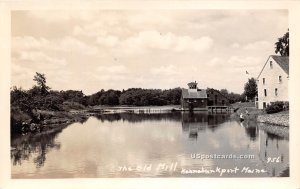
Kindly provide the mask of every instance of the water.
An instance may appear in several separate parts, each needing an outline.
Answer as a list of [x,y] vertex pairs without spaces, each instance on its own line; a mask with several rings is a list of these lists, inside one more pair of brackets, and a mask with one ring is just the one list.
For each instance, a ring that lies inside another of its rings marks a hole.
[[[272,126],[253,122],[240,122],[230,118],[230,114],[193,113],[195,114],[177,112],[171,113],[137,114],[129,113],[105,114],[89,118],[85,123],[74,123],[68,126],[62,126],[53,131],[44,134],[20,136],[12,139],[11,161],[12,167],[12,178],[69,178],[73,177],[90,178],[125,177],[275,177],[289,175],[289,145],[288,128]],[[240,159],[235,158],[219,159],[223,156],[253,155],[255,159]],[[207,155],[213,158],[200,158]]]

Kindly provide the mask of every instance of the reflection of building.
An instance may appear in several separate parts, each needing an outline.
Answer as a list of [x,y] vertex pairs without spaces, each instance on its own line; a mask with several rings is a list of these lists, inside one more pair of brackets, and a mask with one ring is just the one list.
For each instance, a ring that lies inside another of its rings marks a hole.
[[198,89],[197,84],[199,84],[195,81],[196,82],[192,82],[188,83],[188,89],[182,89],[181,104],[182,111],[183,110],[188,110],[192,111],[197,110],[228,110],[229,105],[229,100],[224,96],[217,90],[211,88],[206,90],[204,89]]
[[272,126],[265,125],[263,124],[260,131],[258,135],[259,139],[258,141],[259,143],[259,155],[258,153],[259,158],[264,165],[268,164],[273,166],[268,167],[270,166],[266,166],[267,170],[273,177],[276,176],[288,176],[289,172],[288,170],[289,168],[289,144],[288,139],[284,136],[285,135],[281,136],[278,135],[273,127],[276,127],[277,130],[284,130],[284,129],[280,127]]
[[289,70],[289,57],[286,57],[271,55],[266,62],[259,75],[257,78],[258,92],[258,96],[256,100],[256,107],[260,109],[262,109],[266,108],[266,106],[272,102],[277,101],[289,101],[288,96],[288,92]]
[[225,122],[229,115],[228,114],[214,113],[191,113],[183,112],[182,115],[182,128],[184,132],[189,132],[190,139],[191,138],[196,138],[198,132],[205,131],[203,130],[209,129],[213,131],[217,128],[220,124]]

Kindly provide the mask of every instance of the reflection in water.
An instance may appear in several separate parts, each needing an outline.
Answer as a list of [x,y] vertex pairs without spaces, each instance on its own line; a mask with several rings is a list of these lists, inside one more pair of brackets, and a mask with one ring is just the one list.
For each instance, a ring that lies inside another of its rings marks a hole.
[[223,123],[229,118],[229,114],[215,113],[195,113],[191,112],[187,113],[185,112],[183,113],[182,114],[182,130],[185,132],[189,132],[189,137],[192,139],[197,139],[198,135],[198,132],[202,132],[207,129],[208,129],[214,132],[216,128],[220,126]]
[[[148,113],[142,114],[127,113],[105,114],[90,118],[82,124],[77,123],[67,126],[62,126],[46,133],[35,135],[28,135],[12,138],[11,146],[12,178],[55,178],[78,177],[193,177],[218,177],[218,174],[195,174],[181,175],[181,169],[211,169],[217,166],[222,168],[245,167],[264,169],[268,172],[261,174],[226,174],[222,176],[233,177],[274,176],[289,176],[288,128],[272,126],[255,122],[247,121],[241,123],[230,119],[229,114],[200,112],[196,113],[170,112],[152,114]],[[190,156],[195,153],[204,154],[249,154],[255,155],[255,159],[194,159]],[[118,166],[153,166],[150,172],[138,170],[127,172],[118,172]],[[173,166],[176,161],[177,170],[171,172],[167,169],[157,170],[154,167],[163,163]],[[268,158],[277,158],[279,162],[273,163],[268,162]]]
[[11,143],[12,148],[11,153],[12,164],[15,165],[19,164],[20,165],[22,164],[22,160],[28,160],[34,153],[36,157],[33,160],[36,165],[37,168],[43,166],[45,161],[46,161],[46,154],[49,150],[53,148],[57,150],[61,149],[60,148],[60,144],[56,142],[55,141],[55,137],[61,132],[64,127],[63,126],[57,129],[53,130],[52,130],[42,134],[37,134],[35,135],[31,134],[14,138],[12,138]]
[[107,121],[111,122],[122,121],[127,121],[131,123],[136,123],[146,121],[152,121],[150,120],[157,121],[181,121],[181,112],[169,112],[165,113],[146,113],[142,114],[130,113],[123,113],[105,114],[101,114],[96,116],[96,118],[102,122]]

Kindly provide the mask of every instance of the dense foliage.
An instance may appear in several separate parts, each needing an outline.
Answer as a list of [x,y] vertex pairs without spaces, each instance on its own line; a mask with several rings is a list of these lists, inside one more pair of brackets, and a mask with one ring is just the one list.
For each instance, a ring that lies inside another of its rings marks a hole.
[[235,92],[230,92],[226,89],[222,89],[221,88],[220,93],[228,99],[230,104],[232,104],[236,102],[242,102],[245,100],[245,96],[244,94],[240,95],[242,94],[233,93]]
[[289,104],[290,103],[281,101],[277,101],[275,102],[271,102],[271,104],[267,106],[265,110],[266,112],[266,113],[270,114],[280,112],[286,110],[290,109],[289,108]]
[[245,82],[244,89],[244,93],[248,100],[252,100],[257,96],[258,90],[256,80],[254,78],[250,78],[246,84]]
[[282,56],[289,56],[289,31],[286,33],[281,37],[277,39],[279,40],[275,43],[275,51],[276,55],[278,53]]

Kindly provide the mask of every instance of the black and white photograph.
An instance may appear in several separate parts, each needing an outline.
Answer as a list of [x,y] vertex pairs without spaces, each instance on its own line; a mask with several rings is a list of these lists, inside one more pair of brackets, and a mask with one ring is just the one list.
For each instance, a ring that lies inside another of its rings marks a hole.
[[54,11],[13,11],[11,15],[12,59],[11,81],[11,154],[12,178],[151,177],[289,177],[289,103],[288,94],[289,72],[289,43],[288,10],[148,10]]
[[70,7],[41,4],[31,8],[24,3],[13,4],[0,20],[4,29],[5,38],[0,36],[2,56],[8,65],[1,70],[1,99],[9,99],[2,103],[1,113],[5,122],[1,123],[5,128],[1,136],[5,136],[1,148],[4,165],[0,188],[36,188],[43,185],[47,188],[63,187],[59,183],[67,182],[66,187],[93,187],[93,183],[100,187],[118,188],[129,182],[131,188],[143,187],[143,179],[155,188],[163,186],[169,188],[164,182],[173,183],[174,188],[197,188],[196,183],[207,183],[206,188],[225,187],[237,182],[236,186],[256,187],[268,181],[270,185],[280,188],[295,186],[292,181],[297,175],[295,161],[299,158],[295,149],[298,116],[295,94],[299,90],[295,84],[297,60],[296,54],[297,40],[295,21],[296,2],[283,6],[270,2],[257,7],[252,6],[246,7],[238,1],[230,6],[224,3],[224,7],[214,5],[204,7],[178,2],[173,5],[169,3],[148,2],[144,5],[132,3],[108,6],[110,2],[90,4],[79,3],[82,7],[69,3]]

